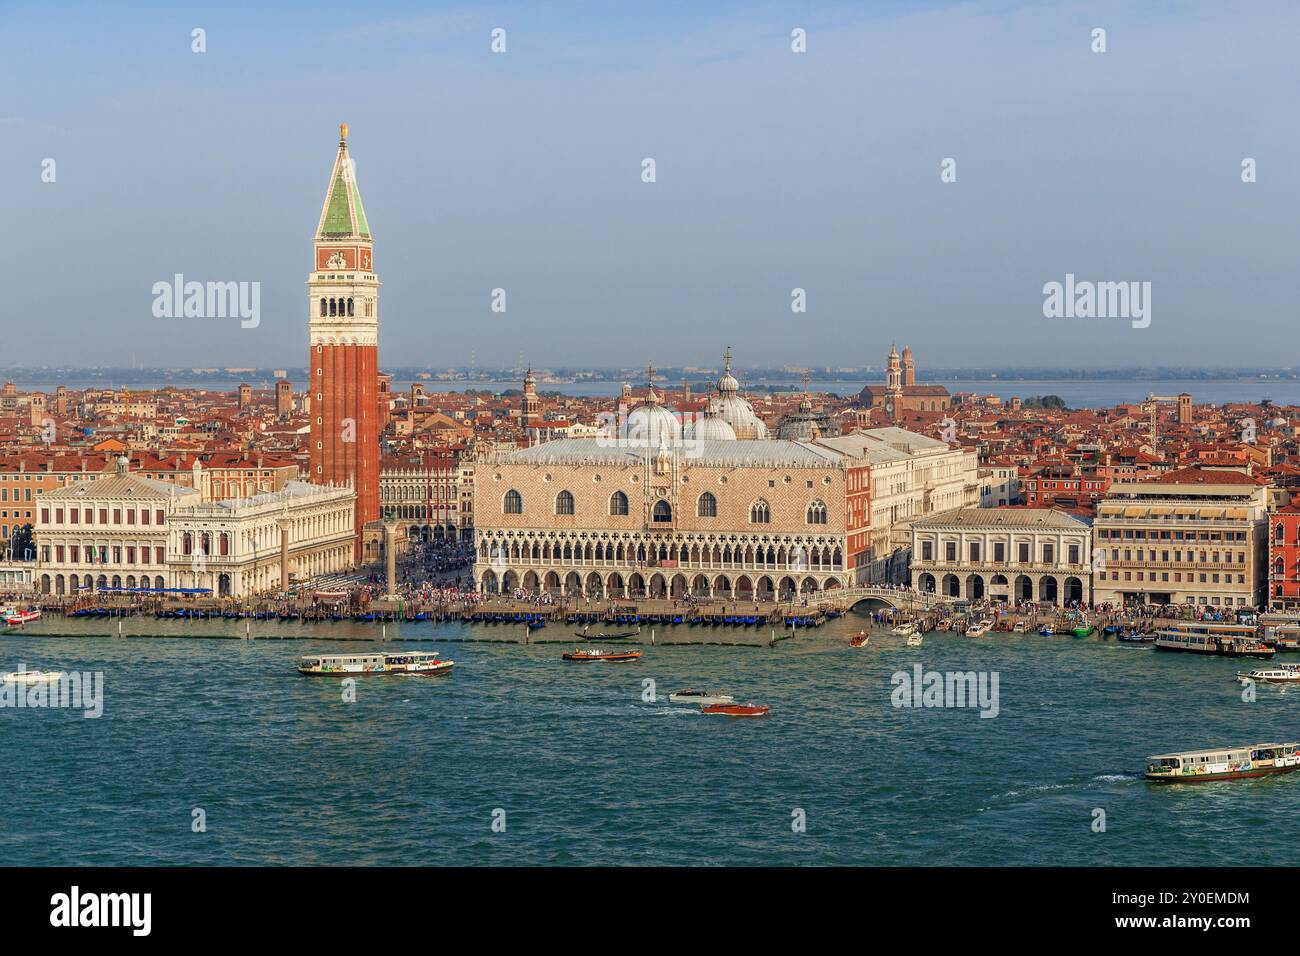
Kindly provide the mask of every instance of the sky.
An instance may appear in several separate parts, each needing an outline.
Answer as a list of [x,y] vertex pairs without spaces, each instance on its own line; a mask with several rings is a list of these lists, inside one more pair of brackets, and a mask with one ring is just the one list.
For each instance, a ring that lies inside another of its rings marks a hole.
[[[741,365],[879,366],[893,341],[930,366],[1296,365],[1300,50],[1300,4],[1187,2],[523,3],[73,3],[0,1],[0,206],[9,279],[0,366],[305,366],[312,241],[343,121],[376,245],[382,366],[714,366],[729,343]],[[260,321],[154,317],[152,285],[181,273],[187,280],[260,283]],[[1128,318],[1046,318],[1044,285],[1070,275],[1093,282],[1150,282],[1150,325],[1140,329]],[[791,51],[794,29],[806,31],[806,53]],[[505,289],[506,312],[491,311],[494,288]],[[205,30],[206,53],[192,52],[193,29]],[[490,50],[495,28],[505,30],[506,52]],[[806,312],[791,310],[793,289],[804,289]],[[1242,182],[1244,159],[1255,160],[1256,182]],[[643,182],[643,159],[655,160],[655,182]],[[1093,52],[1095,28],[1105,29],[1105,53]],[[955,160],[955,181],[941,177],[943,160]]]

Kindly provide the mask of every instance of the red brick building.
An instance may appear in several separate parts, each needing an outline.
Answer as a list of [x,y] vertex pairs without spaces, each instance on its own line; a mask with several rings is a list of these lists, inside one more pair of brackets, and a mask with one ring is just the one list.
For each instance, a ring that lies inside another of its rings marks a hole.
[[1020,477],[1021,492],[1025,505],[1032,508],[1045,508],[1086,509],[1105,496],[1110,484],[1107,477],[1092,470],[1086,470],[1075,464],[1067,462],[1056,462],[1030,468]]
[[1300,505],[1291,504],[1269,515],[1269,606],[1276,610],[1300,608]]
[[374,267],[372,239],[347,146],[347,128],[344,124],[316,236],[314,271],[309,275],[310,331],[310,481],[321,484],[351,485],[356,489],[355,561],[378,560],[378,554],[364,554],[365,524],[379,520],[379,373],[377,364],[378,282]]

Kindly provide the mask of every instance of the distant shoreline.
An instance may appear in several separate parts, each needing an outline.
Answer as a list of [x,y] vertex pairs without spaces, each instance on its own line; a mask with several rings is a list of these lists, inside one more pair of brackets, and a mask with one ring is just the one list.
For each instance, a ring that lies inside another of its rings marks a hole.
[[[965,379],[918,377],[920,383],[944,385],[952,393],[967,392],[982,396],[993,395],[1005,400],[1056,395],[1070,408],[1099,408],[1143,402],[1149,394],[1175,395],[1186,390],[1197,404],[1258,403],[1265,398],[1278,406],[1300,406],[1300,379],[1261,379],[1254,377],[1211,379]],[[13,379],[19,390],[52,391],[58,383],[73,389],[108,389],[146,391],[168,388],[196,391],[234,392],[243,381],[260,390],[272,388],[275,379],[251,376],[189,381],[152,380],[128,382],[90,381],[69,377],[56,382]],[[521,391],[521,382],[512,380],[454,381],[415,380],[394,372],[391,389],[396,392],[407,392],[412,384],[420,384],[430,393],[485,391],[497,394]],[[540,378],[536,386],[542,395],[555,394],[584,398],[613,398],[622,391],[623,381],[550,382]],[[854,380],[810,380],[809,392],[851,398],[866,384],[881,385],[884,376]],[[768,381],[750,380],[746,390],[751,397],[800,391],[803,386],[798,376]],[[689,379],[696,397],[709,393],[712,381],[701,375]],[[672,394],[680,389],[680,380],[656,376],[661,388]],[[295,390],[301,390],[305,384],[305,372],[298,378],[289,370]],[[635,377],[629,381],[636,390],[644,387]]]
[[[1170,367],[1091,369],[1037,367],[993,369],[931,367],[918,370],[917,381],[921,384],[1047,385],[1053,383],[1228,383],[1245,384],[1300,383],[1300,370],[1276,368],[1202,369]],[[292,382],[306,381],[306,367],[181,369],[173,368],[50,368],[14,367],[0,369],[0,379],[13,381],[19,388],[42,389],[65,385],[78,388],[163,388],[168,387],[233,388],[244,382],[258,387],[275,383],[277,371],[284,371]],[[510,369],[477,369],[471,379],[468,369],[430,369],[415,367],[383,367],[395,381],[418,381],[430,390],[448,391],[497,386],[519,387],[523,374]],[[643,384],[644,371],[608,368],[534,368],[540,388],[585,388],[628,382],[635,387]],[[884,368],[870,366],[852,370],[810,367],[811,385],[861,388],[866,383],[884,382]],[[785,369],[746,368],[751,389],[800,388],[802,372]],[[713,381],[720,370],[663,367],[656,371],[656,381],[670,388],[686,379],[694,385]],[[455,378],[432,377],[456,372]]]

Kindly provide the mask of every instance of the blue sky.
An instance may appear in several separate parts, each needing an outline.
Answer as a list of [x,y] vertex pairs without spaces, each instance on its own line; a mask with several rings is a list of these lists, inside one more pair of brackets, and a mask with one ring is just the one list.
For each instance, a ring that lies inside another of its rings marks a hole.
[[[0,204],[9,223],[10,312],[33,334],[7,335],[3,364],[304,365],[311,245],[341,121],[349,122],[359,182],[377,244],[382,364],[564,365],[714,364],[728,342],[744,364],[878,364],[891,341],[911,343],[921,365],[1295,364],[1297,187],[1300,5],[1288,3],[628,3],[463,5],[317,2],[297,4],[1,3]],[[180,271],[189,279],[261,282],[261,324],[154,318],[151,285]],[[1141,330],[1120,319],[1044,319],[1042,286],[1069,273],[1088,280],[1152,282],[1152,326]],[[792,28],[808,30],[808,53],[790,52]],[[1257,159],[1258,183],[1240,182],[1242,158]],[[507,53],[489,52],[492,28],[507,30]],[[492,288],[506,288],[508,312],[489,311]],[[808,312],[790,312],[792,288],[807,289]],[[1092,28],[1107,29],[1107,53],[1090,52]],[[954,157],[958,181],[940,183],[939,162]],[[207,53],[190,52],[192,28],[206,29]],[[657,183],[640,181],[642,158],[656,159]],[[44,158],[57,161],[57,182],[40,182]]]

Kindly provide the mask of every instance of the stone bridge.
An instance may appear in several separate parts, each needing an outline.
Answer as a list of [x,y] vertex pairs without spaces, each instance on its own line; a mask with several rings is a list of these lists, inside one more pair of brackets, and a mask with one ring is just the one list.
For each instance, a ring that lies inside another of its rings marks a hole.
[[821,592],[819,596],[822,600],[839,604],[847,609],[874,600],[893,608],[920,611],[928,611],[952,601],[932,592],[923,592],[912,590],[900,590],[881,587],[858,586],[846,588],[836,588]]

